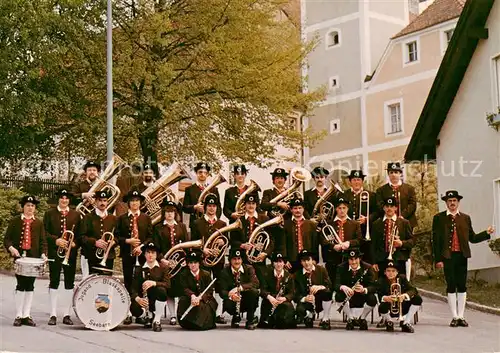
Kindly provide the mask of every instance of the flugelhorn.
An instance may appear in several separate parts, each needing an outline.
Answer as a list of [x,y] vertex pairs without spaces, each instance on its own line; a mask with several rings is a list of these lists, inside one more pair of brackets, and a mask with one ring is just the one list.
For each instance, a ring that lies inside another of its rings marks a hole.
[[204,257],[203,264],[208,267],[213,267],[223,259],[227,249],[229,246],[229,238],[223,234],[237,229],[242,229],[242,223],[240,219],[237,219],[235,222],[213,232],[207,240],[203,248],[204,253],[207,249],[210,255]]
[[340,237],[332,225],[326,224],[321,230],[323,236],[328,243],[333,244],[340,244],[343,242],[342,241]]
[[67,230],[63,232],[60,238],[61,239],[67,241],[67,245],[66,247],[60,246],[58,247],[57,252],[57,256],[62,259],[63,259],[62,264],[63,265],[69,265],[69,259],[72,247],[72,244],[74,240],[74,228],[75,226],[73,224],[72,230]]
[[364,204],[366,204],[366,217],[365,215],[366,221],[366,233],[365,238],[366,242],[371,240],[370,233],[369,222],[370,208],[369,210],[370,195],[368,191],[365,190],[360,193],[360,195],[359,214],[358,218],[362,215],[363,205]]
[[186,266],[186,260],[185,262],[186,255],[184,249],[195,248],[203,248],[203,240],[197,240],[195,241],[183,242],[178,244],[174,246],[164,255],[164,259],[168,261],[169,263],[173,262],[175,266],[171,266],[169,272],[170,278],[171,278],[178,274],[182,268]]
[[260,262],[257,257],[268,248],[271,241],[271,237],[269,233],[264,230],[265,228],[279,224],[283,224],[284,219],[283,216],[280,214],[275,217],[271,219],[256,227],[253,231],[249,237],[248,242],[253,246],[245,251],[249,262],[252,263]]
[[[217,187],[218,185],[223,183],[227,181],[226,180],[223,175],[219,173],[212,181],[203,191],[200,195],[197,201],[198,204],[203,203],[205,199],[208,194],[213,193],[213,189]],[[198,212],[197,214],[197,218],[199,218],[203,217],[204,213],[202,212]],[[219,195],[215,195],[218,197],[219,199]]]
[[105,268],[107,260],[109,256],[109,252],[111,251],[113,245],[112,243],[114,240],[114,229],[110,232],[104,232],[101,237],[101,240],[104,240],[107,244],[106,249],[98,248],[97,247],[96,252],[95,254],[96,258],[102,260],[99,265]]
[[399,321],[403,321],[402,304],[402,299],[401,301],[400,297],[402,294],[402,289],[400,284],[399,283],[399,279],[398,277],[395,283],[391,284],[390,290],[391,294],[391,298],[396,299],[396,300],[391,301],[391,306],[390,311],[394,316],[398,315],[399,317]]
[[260,188],[258,185],[254,180],[250,180],[250,184],[246,190],[238,197],[235,208],[235,212],[239,213],[242,217],[245,213],[245,205],[244,201],[246,196],[254,192],[258,192],[262,190]]
[[[293,184],[287,189],[282,192],[274,198],[269,201],[270,203],[285,202],[289,202],[295,197],[303,199],[303,194],[298,191],[299,187],[304,183],[310,180],[312,176],[310,172],[306,169],[301,167],[294,167],[290,172],[291,179],[293,180]],[[286,211],[280,209],[277,211],[272,211],[270,212],[273,217],[276,217],[278,214],[285,215]]]

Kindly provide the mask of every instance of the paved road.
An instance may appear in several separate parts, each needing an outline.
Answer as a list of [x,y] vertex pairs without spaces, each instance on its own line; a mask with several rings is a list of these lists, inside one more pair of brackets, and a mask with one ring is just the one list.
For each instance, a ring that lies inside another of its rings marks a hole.
[[34,320],[39,324],[36,328],[11,326],[15,313],[14,297],[15,277],[0,275],[0,298],[1,302],[0,319],[0,350],[11,352],[146,352],[191,353],[201,352],[234,353],[252,353],[265,352],[274,353],[369,352],[400,353],[407,352],[438,353],[453,352],[500,352],[500,321],[498,316],[467,310],[467,318],[470,324],[469,328],[448,328],[449,318],[448,309],[445,303],[424,298],[424,308],[419,314],[420,319],[413,335],[400,332],[389,333],[376,329],[373,324],[367,332],[346,331],[337,312],[332,309],[333,327],[332,331],[323,331],[319,329],[302,329],[284,331],[270,330],[262,330],[248,331],[244,329],[234,330],[225,325],[215,330],[204,332],[187,332],[163,322],[164,332],[156,333],[135,325],[118,327],[114,332],[100,332],[84,329],[79,320],[74,318],[75,326],[65,326],[61,324],[54,327],[46,325],[49,310],[48,281],[39,279],[35,284],[35,296],[32,313]]

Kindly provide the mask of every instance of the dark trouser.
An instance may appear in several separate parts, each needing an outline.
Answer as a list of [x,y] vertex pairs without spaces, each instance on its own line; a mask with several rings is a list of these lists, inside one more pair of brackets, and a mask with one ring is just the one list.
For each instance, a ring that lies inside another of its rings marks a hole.
[[[254,318],[256,307],[257,309],[259,298],[258,291],[254,289],[249,290],[241,292],[240,313],[247,312],[247,322],[252,322]],[[229,299],[223,299],[223,312],[227,312],[231,315],[236,315],[236,302]]]
[[331,282],[332,284],[332,288],[335,288],[336,274],[338,264],[332,261],[328,261],[324,263]]
[[467,258],[463,256],[462,252],[452,252],[450,259],[444,259],[444,270],[445,278],[447,285],[447,293],[456,293],[454,292],[462,293],[466,292],[467,272],[468,267],[468,263]]
[[[165,288],[155,286],[148,289],[147,294],[148,299],[149,303],[149,311],[154,313],[155,309],[155,303],[157,300],[164,303],[167,299],[167,294]],[[135,298],[131,298],[132,304],[131,302],[130,311],[134,317],[140,317],[143,312],[143,308],[136,302]],[[163,313],[159,313],[160,315]]]
[[[91,274],[108,275],[112,275],[112,271],[105,271],[94,268],[95,267],[103,268],[100,264],[100,261],[92,262],[91,262],[89,258],[89,273]],[[112,270],[114,265],[114,259],[107,259],[106,261],[106,265],[104,268]]]
[[[199,305],[192,308],[190,312],[186,315],[184,319],[179,321],[180,326],[185,329],[192,330],[207,330],[211,329],[216,328],[215,320],[216,316],[217,303],[213,299],[208,302],[201,301]],[[181,296],[179,299],[179,303],[177,311],[177,315],[179,318],[182,317],[185,312],[191,304],[191,299],[186,296]]]
[[29,277],[20,275],[16,275],[17,283],[16,287],[16,291],[27,292],[34,291],[34,285],[36,278],[37,277]]
[[49,271],[50,279],[49,288],[54,289],[58,289],[60,281],[61,273],[61,268],[64,274],[64,283],[65,289],[69,290],[74,288],[74,284],[76,269],[76,255],[74,255],[69,257],[68,265],[62,265],[63,260],[56,256],[54,261],[49,261]]
[[[409,301],[403,301],[402,304],[402,315],[406,315],[408,312],[411,305],[420,306],[422,303],[422,299],[420,295],[416,295]],[[385,302],[381,302],[378,308],[379,314],[381,315],[389,313],[391,307],[391,303]]]
[[[362,259],[363,261],[369,263],[369,264],[373,264],[373,261],[371,248],[372,246],[371,241],[362,241],[360,248],[360,250],[363,254]],[[363,239],[365,239],[365,231],[362,230]]]
[[[327,302],[332,300],[332,291],[319,290],[315,295],[315,309],[316,313],[319,313],[323,310],[322,305],[323,301]],[[296,312],[298,321],[300,322],[304,319],[306,315],[306,311],[313,312],[313,304],[306,302],[298,302],[296,308]]]
[[[402,274],[406,275],[406,261],[408,260],[395,260],[394,262],[395,264],[399,274]],[[380,278],[384,276],[384,272],[386,267],[386,262],[382,262],[377,264],[379,268],[379,273],[378,278]]]
[[[377,303],[377,299],[373,293],[363,294],[359,293],[355,293],[349,301],[349,308],[360,308],[364,307],[364,304],[371,307],[375,307]],[[341,303],[346,299],[346,294],[342,291],[340,291],[335,294],[335,301]]]
[[[122,254],[122,268],[124,280],[124,284],[129,294],[131,294],[131,290],[133,279],[136,257],[134,256],[130,256],[130,254]],[[139,260],[140,266],[144,265],[145,259],[143,255],[141,255],[140,257],[139,255]]]
[[216,282],[214,284],[214,288],[215,292],[220,294],[220,280],[219,282],[221,272],[224,268],[225,264],[225,258],[222,258],[215,266],[211,267],[202,266],[202,269],[212,273],[212,278],[217,278]]
[[269,327],[281,329],[292,328],[296,326],[295,319],[295,311],[294,307],[292,303],[287,301],[277,306],[272,316],[271,317],[272,305],[267,299],[263,299],[261,307],[261,322],[269,322]]

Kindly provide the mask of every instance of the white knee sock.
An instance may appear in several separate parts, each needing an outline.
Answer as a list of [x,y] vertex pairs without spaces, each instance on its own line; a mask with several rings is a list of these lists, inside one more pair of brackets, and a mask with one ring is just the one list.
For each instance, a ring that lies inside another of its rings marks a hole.
[[222,313],[223,307],[223,301],[219,294],[216,293],[214,296],[215,299],[218,305],[217,308],[216,312],[216,316],[222,316],[223,312]]
[[21,317],[25,318],[30,317],[30,315],[32,303],[34,292],[32,291],[29,291],[25,292],[25,293],[23,309],[23,316]]
[[66,289],[64,290],[63,315],[66,316],[70,316],[71,314],[72,307],[73,293],[73,289]]
[[466,292],[462,292],[464,293],[457,293],[458,309],[458,317],[462,319],[464,318],[464,314],[466,303]]
[[409,324],[411,320],[414,316],[417,311],[419,310],[420,306],[415,305],[411,305],[404,321],[405,324]]
[[363,311],[360,317],[362,319],[366,319],[366,318],[371,311],[372,311],[374,307],[370,306],[369,306],[365,304],[364,309],[363,307]]
[[322,302],[323,312],[323,316],[322,320],[330,320],[330,312],[332,304],[332,301],[324,301]]
[[155,303],[155,311],[154,322],[159,323],[160,323],[161,317],[164,311],[165,306],[166,302],[163,301],[163,302],[156,300]]
[[175,308],[175,303],[174,298],[167,297],[167,302],[166,302],[168,309],[170,317],[176,317]]
[[23,310],[25,295],[26,292],[22,291],[16,291],[15,293],[15,297],[16,315],[16,319],[17,317],[22,318],[23,316]]
[[49,294],[51,307],[50,316],[57,316],[57,305],[58,293],[58,289],[49,288]]
[[84,280],[88,275],[89,277],[89,271],[88,260],[84,257],[86,256],[81,255],[80,262],[81,262],[81,266],[82,276]]
[[348,320],[351,319],[353,319],[352,310],[351,312],[350,303],[348,302],[344,305],[343,310],[343,311],[346,316]]
[[454,319],[458,318],[457,309],[457,294],[455,293],[448,293],[447,295],[449,307],[451,312]]

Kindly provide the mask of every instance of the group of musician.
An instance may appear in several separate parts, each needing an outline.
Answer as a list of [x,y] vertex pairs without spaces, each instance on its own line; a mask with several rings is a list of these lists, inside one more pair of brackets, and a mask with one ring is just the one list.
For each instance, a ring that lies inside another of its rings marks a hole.
[[[226,189],[222,205],[217,185],[207,183],[211,170],[207,163],[200,162],[195,167],[196,181],[186,188],[182,204],[165,197],[161,204],[161,218],[155,223],[145,207],[146,197],[142,194],[155,183],[151,166],[144,166],[142,181],[121,198],[127,205],[127,212],[117,217],[110,212],[109,204],[112,194],[107,190],[92,190],[100,172],[100,164],[88,162],[84,167],[86,178],[69,189],[60,189],[57,194],[57,206],[46,212],[42,220],[34,216],[38,201],[35,196],[27,195],[21,199],[22,213],[11,220],[4,239],[5,247],[15,259],[23,256],[40,257],[49,260],[49,292],[50,302],[49,325],[56,325],[61,314],[63,324],[72,325],[71,314],[78,248],[90,274],[112,275],[117,248],[122,261],[123,280],[132,302],[129,313],[123,324],[141,324],[157,332],[162,330],[161,318],[167,306],[171,324],[191,330],[208,330],[225,323],[224,313],[231,315],[231,327],[239,327],[244,312],[246,329],[312,327],[321,313],[320,328],[331,329],[330,312],[334,300],[347,321],[346,329],[368,330],[367,317],[377,305],[382,320],[376,326],[393,332],[395,317],[403,332],[414,332],[411,321],[423,300],[410,282],[411,252],[415,242],[413,230],[416,225],[416,199],[414,187],[401,181],[402,168],[399,163],[388,163],[389,181],[374,193],[363,188],[365,176],[362,170],[352,170],[348,177],[351,188],[345,191],[328,179],[329,171],[319,166],[310,172],[300,167],[293,176],[283,168],[276,168],[271,174],[274,187],[264,191],[261,200],[258,185],[247,181],[248,170],[245,165],[236,165],[232,171],[237,185]],[[490,238],[494,230],[491,226],[482,233],[475,234],[469,216],[459,211],[461,195],[452,189],[443,196],[448,209],[434,216],[432,244],[436,267],[444,267],[453,327],[468,325],[464,317],[466,294],[467,260],[470,256],[469,242],[476,243]],[[17,275],[15,326],[36,326],[30,314],[35,278]],[[291,190],[307,180],[307,173],[314,179],[314,187],[303,194]],[[91,211],[83,214],[69,206],[76,203],[92,205]],[[189,215],[189,232],[182,221],[184,213]],[[64,290],[59,290],[61,271],[64,275]],[[294,180],[291,188],[284,188],[289,176]],[[255,244],[255,234],[261,234],[262,244]],[[171,255],[180,249],[182,260]],[[228,223],[220,219],[222,213],[228,218]],[[320,255],[325,265],[320,265]]]

